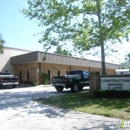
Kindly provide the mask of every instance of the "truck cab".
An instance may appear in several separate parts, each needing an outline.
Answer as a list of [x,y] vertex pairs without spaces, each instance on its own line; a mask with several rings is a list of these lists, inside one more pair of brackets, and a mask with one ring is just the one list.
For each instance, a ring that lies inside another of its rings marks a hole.
[[69,72],[68,75],[62,76],[54,76],[52,79],[52,83],[54,87],[55,87],[58,92],[62,92],[64,88],[69,89],[67,88],[71,88],[71,91],[74,92],[78,92],[78,91],[83,89],[84,86],[89,86],[89,72],[85,70],[73,70]]

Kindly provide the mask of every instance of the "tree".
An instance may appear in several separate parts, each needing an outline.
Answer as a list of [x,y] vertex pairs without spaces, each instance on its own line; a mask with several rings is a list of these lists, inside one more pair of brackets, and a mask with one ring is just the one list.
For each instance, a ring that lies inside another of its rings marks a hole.
[[4,46],[3,48],[4,41],[1,37],[1,34],[0,37],[0,53],[3,53],[3,50]]
[[68,56],[72,56],[72,54],[68,51],[64,49],[62,50],[61,46],[57,46],[56,51],[53,53],[66,55]]
[[101,47],[101,57],[102,63],[101,61],[102,69],[102,74],[106,74],[105,67],[105,51],[104,47],[107,43],[108,41],[112,43],[113,44],[117,42],[122,42],[122,38],[124,38],[128,41],[129,40],[130,24],[130,0],[30,0],[28,1],[29,7],[28,9],[22,9],[23,14],[24,14],[31,19],[37,19],[38,21],[38,25],[45,28],[44,29],[42,33],[41,31],[42,37],[42,38],[38,41],[44,45],[44,48],[48,49],[52,46],[58,46],[60,42],[64,43],[71,42],[75,50],[79,52],[79,53],[90,50],[91,49],[97,47]]
[[128,53],[125,57],[125,62],[122,62],[121,64],[121,68],[124,69],[130,69],[130,53]]

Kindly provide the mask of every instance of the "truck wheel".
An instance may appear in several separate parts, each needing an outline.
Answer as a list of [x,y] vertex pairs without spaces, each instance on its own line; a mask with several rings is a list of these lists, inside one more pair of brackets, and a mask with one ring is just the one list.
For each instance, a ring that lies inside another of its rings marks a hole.
[[16,88],[16,85],[12,85],[12,88]]
[[73,83],[75,84],[71,87],[71,91],[74,92],[78,92],[79,90],[79,84],[77,83]]
[[4,88],[4,85],[0,84],[0,89]]
[[64,87],[57,86],[56,89],[58,92],[62,92],[64,88]]
[[83,87],[79,87],[79,90],[82,91],[83,89]]

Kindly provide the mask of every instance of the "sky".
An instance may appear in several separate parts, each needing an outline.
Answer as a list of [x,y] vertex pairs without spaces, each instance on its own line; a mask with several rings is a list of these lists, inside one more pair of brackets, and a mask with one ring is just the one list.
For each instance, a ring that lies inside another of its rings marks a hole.
[[[34,20],[29,20],[29,18],[25,18],[24,14],[23,14],[19,11],[23,8],[28,8],[27,0],[0,0],[0,33],[5,42],[4,46],[22,49],[36,51],[44,51],[42,44],[38,43],[38,39],[40,38],[40,34],[39,36],[34,36],[34,34],[35,34],[42,31],[43,28],[40,28]],[[130,43],[124,41],[122,45],[120,44],[119,43],[118,50],[118,54],[117,54],[113,57],[106,58],[106,62],[115,63],[117,64],[123,61],[124,61],[124,55],[130,52]],[[100,57],[98,56],[86,55],[87,59],[96,60],[100,60]],[[52,49],[48,51],[51,53],[55,52],[54,51],[54,49]]]

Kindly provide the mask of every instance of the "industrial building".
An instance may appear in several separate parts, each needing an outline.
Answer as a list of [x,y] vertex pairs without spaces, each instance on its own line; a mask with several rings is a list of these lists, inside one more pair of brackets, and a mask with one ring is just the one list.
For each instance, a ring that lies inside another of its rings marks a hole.
[[[8,47],[4,47],[4,53],[2,54],[0,54],[0,71],[9,71],[10,73],[18,76],[20,81],[27,81],[38,82],[38,84],[41,84],[42,82],[42,74],[44,73],[49,75],[48,80],[51,82],[52,77],[55,76],[59,75],[61,76],[66,74],[71,70],[81,70],[79,69],[90,71],[88,72],[94,71],[102,73],[101,72],[101,62],[99,61],[90,60],[86,59],[82,59],[74,57],[57,54],[40,52],[41,51],[33,51],[20,49]],[[116,69],[120,69],[120,65],[118,64],[106,63],[106,73],[109,74],[114,74]]]

